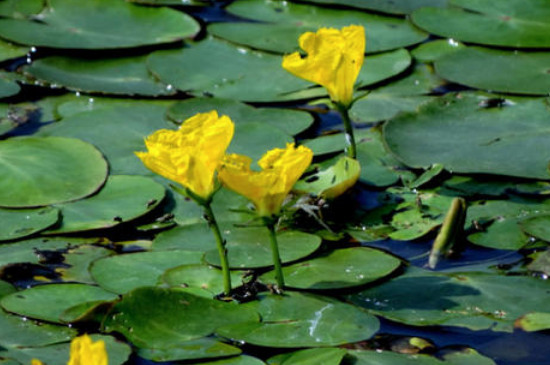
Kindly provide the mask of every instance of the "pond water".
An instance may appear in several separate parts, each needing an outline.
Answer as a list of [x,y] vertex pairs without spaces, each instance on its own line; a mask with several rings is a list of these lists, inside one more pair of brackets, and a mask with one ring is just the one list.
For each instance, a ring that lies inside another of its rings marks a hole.
[[[550,30],[546,20],[550,5],[534,0],[503,0],[499,3],[458,0],[295,1],[245,0],[214,2],[163,0],[88,0],[76,3],[70,0],[2,0],[0,10],[0,254],[0,364],[29,364],[33,357],[51,365],[67,362],[70,339],[85,332],[105,341],[111,364],[417,364],[546,365],[550,356],[550,296],[548,243],[550,239],[550,145],[548,96],[550,92]],[[228,152],[244,154],[257,161],[266,151],[296,141],[313,149],[313,167],[297,185],[279,223],[278,238],[288,287],[283,296],[272,293],[275,282],[267,231],[256,218],[248,200],[222,187],[211,203],[227,243],[233,283],[241,303],[212,299],[223,291],[215,242],[198,205],[174,192],[169,181],[147,170],[133,152],[145,150],[144,138],[159,129],[174,129],[193,114],[214,109],[231,117],[236,130]],[[365,26],[367,46],[350,113],[358,143],[359,181],[336,199],[320,199],[317,180],[338,175],[337,164],[346,146],[342,123],[324,89],[291,75],[281,68],[282,56],[298,50],[299,35],[323,27],[340,28],[354,23]],[[464,198],[468,207],[451,248],[430,267],[430,252],[451,205],[455,198]]]

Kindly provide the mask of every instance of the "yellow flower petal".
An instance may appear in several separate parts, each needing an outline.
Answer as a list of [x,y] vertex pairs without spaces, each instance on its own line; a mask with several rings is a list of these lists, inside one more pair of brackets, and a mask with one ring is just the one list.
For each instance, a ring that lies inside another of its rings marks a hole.
[[44,365],[40,360],[36,359],[32,359],[31,361],[31,365]]
[[277,148],[269,151],[257,162],[263,171],[251,171],[250,166],[252,161],[249,157],[235,154],[226,156],[219,172],[219,178],[223,185],[251,200],[260,216],[271,216],[279,212],[286,197],[296,182],[310,164],[313,156],[312,150],[303,146],[295,147],[293,143],[289,143],[284,149]]
[[233,136],[235,126],[228,116],[219,117],[216,111],[206,113],[199,113],[185,121],[177,131],[164,129],[157,131],[148,137],[145,141],[148,152],[135,152],[148,169],[168,179],[180,184],[196,195],[206,200],[214,193],[214,176],[217,169]]
[[100,340],[94,343],[88,335],[86,334],[75,338],[71,341],[70,358],[67,365],[108,365],[108,358],[104,341]]
[[365,48],[365,34],[363,26],[351,25],[340,30],[329,28],[321,28],[316,33],[308,32],[301,35],[299,39],[299,46],[308,54],[302,58],[298,52],[285,56],[283,60],[282,67],[296,76],[318,84],[326,88],[332,101],[349,107],[353,99],[353,88],[363,63]]

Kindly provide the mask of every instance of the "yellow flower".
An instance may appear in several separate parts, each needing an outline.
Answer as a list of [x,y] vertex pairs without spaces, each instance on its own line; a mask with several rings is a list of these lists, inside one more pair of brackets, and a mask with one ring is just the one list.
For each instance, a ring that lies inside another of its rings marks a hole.
[[215,172],[223,158],[233,136],[235,126],[228,116],[219,117],[216,111],[211,111],[206,113],[199,113],[185,121],[178,130],[159,130],[146,138],[145,142],[148,152],[135,152],[148,169],[187,188],[194,195],[205,201],[209,200],[215,189],[214,178]]
[[[70,354],[70,358],[67,365],[108,365],[108,356],[105,347],[104,341],[100,340],[94,343],[88,335],[86,334],[75,338],[71,341]],[[31,365],[44,365],[40,360],[32,359]]]
[[321,28],[316,33],[308,32],[301,35],[299,39],[299,45],[308,55],[304,58],[297,52],[283,57],[282,67],[296,76],[321,85],[326,88],[332,101],[341,104],[347,108],[353,100],[353,87],[363,63],[365,48],[365,32],[363,26],[351,25],[340,30],[332,28]]
[[283,149],[277,148],[269,151],[259,160],[258,164],[263,171],[251,171],[250,166],[252,161],[249,157],[236,154],[226,155],[219,173],[219,178],[224,186],[246,197],[253,202],[259,215],[263,217],[268,217],[278,213],[286,197],[296,182],[312,161],[313,153],[309,148],[303,146],[295,147],[294,143],[290,143]]

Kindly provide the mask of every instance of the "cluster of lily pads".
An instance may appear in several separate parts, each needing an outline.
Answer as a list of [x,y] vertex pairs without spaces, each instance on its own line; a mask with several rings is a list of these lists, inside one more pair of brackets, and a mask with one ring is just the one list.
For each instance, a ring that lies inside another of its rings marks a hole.
[[[548,132],[550,80],[550,5],[540,0],[475,1],[471,0],[318,0],[296,1],[240,0],[225,3],[169,0],[0,0],[0,312],[0,365],[29,364],[35,358],[48,365],[67,363],[70,339],[89,332],[93,341],[104,341],[111,365],[140,359],[207,364],[489,364],[545,363],[550,324],[549,295],[550,189],[550,136]],[[173,130],[193,115],[213,110],[232,119],[236,130],[227,152],[248,155],[256,162],[268,150],[296,142],[313,150],[314,160],[281,213],[276,230],[286,287],[283,295],[269,292],[276,282],[267,229],[259,225],[247,199],[223,187],[213,196],[211,206],[226,242],[235,302],[224,302],[213,298],[224,290],[218,250],[200,206],[171,190],[169,181],[149,171],[133,153],[144,150],[144,139],[159,129]],[[341,158],[346,145],[339,117],[325,89],[293,76],[281,67],[283,55],[298,51],[299,35],[323,27],[341,28],[352,24],[365,26],[366,56],[355,86],[357,98],[350,107],[360,171],[350,171]],[[433,260],[432,243],[457,197],[465,200],[466,209],[449,242]],[[360,175],[358,185],[336,198],[330,189],[356,172]],[[517,350],[517,336],[533,332],[535,350]],[[440,342],[442,331],[459,336]],[[478,339],[484,336],[501,345],[490,346]]]

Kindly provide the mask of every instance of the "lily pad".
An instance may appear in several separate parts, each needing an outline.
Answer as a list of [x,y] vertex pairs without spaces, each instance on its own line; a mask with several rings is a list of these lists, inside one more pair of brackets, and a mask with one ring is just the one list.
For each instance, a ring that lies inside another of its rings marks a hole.
[[[211,298],[223,292],[224,291],[223,282],[223,275],[221,270],[211,266],[200,264],[192,264],[175,267],[164,272],[162,276],[162,280],[171,287],[194,288],[204,291],[203,296]],[[230,271],[230,275],[233,289],[240,286],[243,280],[243,272]],[[194,294],[200,295],[200,291],[193,291]]]
[[503,0],[496,4],[489,1],[463,0],[449,0],[453,7],[441,8],[433,8],[429,7],[420,9],[412,13],[412,21],[421,28],[435,35],[456,39],[466,42],[505,47],[546,48],[550,47],[550,25],[547,21],[550,12],[545,1],[534,0],[526,2],[522,0]]
[[303,0],[306,2],[314,3],[318,4],[335,5],[341,6],[342,5],[361,9],[372,10],[385,13],[399,15],[408,14],[419,8],[428,6],[431,7],[443,7],[447,5],[448,0],[372,0],[368,1],[358,0]]
[[175,90],[168,86],[157,81],[147,70],[145,62],[146,56],[126,57],[111,59],[99,58],[95,59],[85,58],[51,57],[36,60],[30,65],[24,68],[24,72],[36,79],[57,87],[61,86],[71,90],[108,94],[157,96],[174,94]]
[[171,9],[163,8],[158,9],[142,7],[122,1],[92,0],[80,3],[76,7],[74,0],[51,0],[39,16],[40,21],[33,20],[33,15],[26,19],[0,19],[0,37],[22,44],[60,48],[92,49],[123,48],[172,42],[195,35],[200,29],[197,22],[187,15]]
[[0,173],[3,177],[0,186],[0,206],[9,207],[25,207],[55,204],[80,199],[93,193],[103,184],[107,176],[107,163],[99,151],[91,145],[83,141],[71,138],[47,137],[19,137],[0,141]]
[[207,337],[179,343],[177,346],[157,349],[142,348],[138,349],[138,355],[143,358],[158,362],[167,361],[202,359],[205,359],[231,356],[238,355],[242,352],[239,348],[210,338]]
[[550,62],[550,54],[546,52],[527,52],[495,50],[478,47],[468,47],[452,53],[435,61],[435,68],[438,75],[447,80],[475,88],[499,92],[532,95],[548,95],[550,91],[550,70],[548,66]]
[[[0,40],[0,63],[7,60],[16,58],[23,57],[29,52],[29,47],[23,47],[16,45],[10,43],[2,40]],[[6,1],[2,2],[5,3]]]
[[[231,268],[239,269],[267,267],[272,265],[272,252],[269,243],[269,238],[267,228],[258,228],[232,229],[230,233],[225,232],[224,237],[227,241],[228,259]],[[277,238],[282,263],[294,261],[307,256],[319,248],[321,240],[318,236],[296,231],[290,231],[279,234]],[[219,266],[219,256],[216,249],[212,249],[206,252],[204,259],[210,264]]]
[[423,354],[403,354],[387,351],[349,351],[348,353],[356,365],[392,365],[396,364],[403,365],[488,365],[496,365],[491,359],[480,354],[476,351],[472,349],[464,349],[466,350],[445,353],[442,359]]
[[90,245],[81,245],[77,246],[72,246],[68,248],[66,253],[63,254],[63,266],[55,269],[55,271],[61,275],[61,279],[66,282],[76,282],[90,284],[96,284],[89,271],[89,267],[92,262],[96,260],[113,254],[114,252],[106,248]]
[[530,332],[537,331],[546,330],[550,329],[550,313],[544,312],[532,312],[534,313],[529,313],[519,318],[516,322],[516,326],[526,331]]
[[[67,309],[86,302],[103,301],[108,301],[116,299],[117,295],[106,291],[98,287],[84,284],[69,283],[65,284],[52,284],[37,286],[5,296],[0,300],[0,304],[6,311],[18,314],[24,316],[44,320],[49,322],[58,323],[63,312]],[[42,305],[35,305],[40,302]]]
[[509,276],[487,273],[454,273],[449,275],[439,274],[416,268],[409,268],[406,274],[387,282],[348,297],[352,302],[366,308],[376,314],[391,320],[416,326],[425,326],[438,325],[463,327],[473,330],[486,330],[512,332],[515,319],[522,315],[534,311],[544,311],[550,295],[547,281],[525,276]]
[[0,98],[2,98],[12,96],[17,94],[20,90],[20,86],[14,81],[7,77],[5,73],[0,73]]
[[[286,286],[301,289],[329,290],[359,286],[379,279],[388,275],[400,266],[400,260],[379,250],[363,247],[340,249],[328,253],[328,254],[288,266],[282,268]],[[261,282],[275,283],[275,272],[268,272],[260,277]]]
[[0,2],[0,15],[5,17],[22,18],[29,15],[39,13],[43,9],[44,5],[44,0],[28,0],[24,1],[14,0],[4,0]]
[[195,363],[198,365],[265,365],[265,363],[259,359],[251,356],[245,355],[240,355],[242,356],[233,357],[226,359],[205,362]]
[[116,175],[110,176],[102,189],[95,195],[79,201],[57,205],[63,216],[61,225],[45,232],[45,234],[62,234],[80,232],[89,230],[110,228],[144,215],[156,207],[164,198],[165,190],[162,185],[147,177],[137,176]]
[[367,42],[366,51],[372,53],[390,50],[408,46],[420,42],[426,38],[427,34],[419,30],[403,19],[348,10],[330,9],[304,4],[274,2],[263,0],[251,0],[243,2],[235,2],[228,6],[227,10],[232,14],[252,20],[254,22],[227,22],[211,24],[208,28],[209,32],[219,37],[254,48],[269,51],[283,53],[289,53],[297,50],[299,36],[306,31],[315,31],[321,27],[339,28],[353,24],[366,24],[365,30]]
[[168,117],[180,123],[192,116],[198,112],[207,112],[216,109],[219,115],[228,115],[235,124],[255,122],[273,126],[279,128],[290,135],[295,135],[305,130],[311,126],[313,122],[312,116],[308,113],[301,111],[278,108],[267,108],[255,107],[230,99],[208,98],[192,98],[173,104],[168,111]]
[[436,163],[443,164],[447,170],[463,173],[478,173],[497,174],[530,178],[550,179],[547,167],[550,156],[550,136],[547,132],[547,121],[550,113],[545,102],[539,99],[530,100],[499,108],[485,107],[483,103],[487,98],[465,93],[448,95],[421,106],[418,112],[401,115],[388,122],[384,128],[384,136],[388,147],[394,153],[408,166],[416,168],[426,168]]
[[190,251],[177,250],[173,251],[143,252],[112,256],[100,259],[94,262],[90,268],[90,272],[95,281],[103,288],[112,292],[122,294],[139,287],[156,285],[164,271],[177,266],[187,264],[196,264],[201,263],[202,253]]
[[337,348],[313,348],[307,349],[284,354],[277,355],[268,359],[268,365],[313,365],[319,364],[328,365],[339,365],[347,352],[345,349]]
[[66,118],[60,122],[48,126],[40,130],[40,135],[63,136],[78,138],[93,144],[99,148],[109,161],[112,174],[126,174],[153,175],[144,166],[142,162],[135,156],[134,152],[144,150],[144,138],[158,129],[175,129],[173,125],[165,120],[164,115],[167,109],[163,105],[131,103],[133,104],[94,109],[88,112],[82,112]]
[[177,289],[145,288],[139,288],[123,296],[122,300],[116,304],[104,323],[104,330],[108,332],[116,331],[122,334],[137,347],[161,349],[177,346],[191,340],[198,339],[211,334],[219,327],[226,325],[258,321],[258,315],[252,306],[233,303],[228,303],[196,296]]
[[2,222],[2,226],[0,229],[0,241],[12,240],[28,236],[46,229],[56,223],[59,219],[59,210],[49,207],[48,208],[36,209],[31,210],[25,209],[16,210],[14,209],[0,209],[0,221]]
[[520,225],[522,229],[526,234],[530,235],[548,242],[550,242],[550,215],[543,215],[526,219],[521,221]]
[[417,47],[411,52],[414,58],[419,61],[424,63],[433,62],[442,57],[455,52],[464,48],[466,48],[464,44],[456,41],[453,39],[439,39],[433,41],[422,44]]
[[335,346],[346,343],[350,343],[368,339],[379,329],[379,322],[375,317],[361,310],[361,309],[328,297],[292,292],[288,292],[283,295],[269,295],[261,294],[258,301],[253,303],[257,308],[262,320],[258,322],[249,321],[221,327],[216,330],[217,334],[232,340],[243,341],[247,343],[260,346],[281,347],[314,347]]

